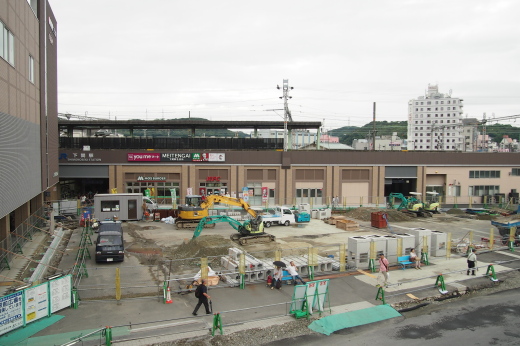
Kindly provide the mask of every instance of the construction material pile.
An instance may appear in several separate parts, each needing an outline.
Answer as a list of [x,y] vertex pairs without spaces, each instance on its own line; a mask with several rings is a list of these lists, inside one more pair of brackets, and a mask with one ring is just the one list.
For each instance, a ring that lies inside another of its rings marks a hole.
[[[249,282],[260,281],[266,280],[268,275],[273,275],[275,258],[270,258],[260,259],[245,252],[245,280]],[[238,284],[238,272],[239,270],[240,254],[244,251],[238,248],[229,248],[227,256],[221,257],[221,265],[224,270],[221,276],[223,281],[231,285],[234,283]],[[308,255],[294,255],[281,257],[281,261],[288,265],[292,261],[294,262],[300,275],[306,278],[309,274],[309,260]],[[316,255],[316,265],[312,269],[314,273],[321,273],[330,272],[334,270],[339,270],[339,261],[332,258]],[[286,273],[283,280],[291,279]]]
[[462,210],[457,208],[453,208],[448,210],[447,209],[446,214],[459,215],[465,214],[466,213]]
[[413,218],[400,211],[393,209],[370,208],[368,207],[358,207],[360,208],[353,209],[346,212],[347,217],[363,221],[371,221],[371,214],[374,212],[382,212],[386,213],[388,218],[388,222],[403,222],[412,220]]
[[359,225],[356,221],[352,220],[350,220],[346,217],[342,215],[333,215],[329,218],[323,219],[324,222],[331,225],[335,225],[337,229],[338,228],[347,231],[354,231],[359,229]]
[[236,244],[227,238],[219,235],[203,235],[193,239],[187,240],[173,251],[172,256],[177,259],[205,257],[212,256],[221,256],[227,254],[230,247],[236,246]]

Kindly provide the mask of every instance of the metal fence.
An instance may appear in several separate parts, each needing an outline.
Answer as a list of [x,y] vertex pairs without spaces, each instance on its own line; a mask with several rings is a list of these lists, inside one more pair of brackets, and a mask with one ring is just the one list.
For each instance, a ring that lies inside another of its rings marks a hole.
[[50,209],[46,207],[42,207],[25,220],[13,231],[4,239],[0,243],[0,249],[2,250],[0,254],[0,271],[10,268],[10,264],[17,253],[22,253],[22,249],[25,244],[32,239],[33,234],[40,229],[44,227],[46,220],[49,216]]

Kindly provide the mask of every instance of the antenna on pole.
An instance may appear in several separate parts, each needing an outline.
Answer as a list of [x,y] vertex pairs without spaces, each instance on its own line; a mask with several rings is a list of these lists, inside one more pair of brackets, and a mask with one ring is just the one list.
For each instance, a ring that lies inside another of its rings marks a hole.
[[376,125],[376,102],[373,102],[373,134],[372,132],[373,138],[373,146],[372,150],[375,151],[376,141],[376,132],[377,134]]

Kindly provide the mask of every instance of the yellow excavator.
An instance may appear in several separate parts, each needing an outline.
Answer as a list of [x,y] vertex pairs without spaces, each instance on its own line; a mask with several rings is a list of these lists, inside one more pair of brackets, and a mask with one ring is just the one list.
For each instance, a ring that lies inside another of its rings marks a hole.
[[[250,215],[252,219],[256,219],[258,217],[257,213],[253,210],[247,202],[240,198],[235,198],[217,195],[210,195],[206,197],[199,195],[187,195],[185,198],[185,204],[178,205],[178,215],[175,221],[176,229],[191,228],[196,228],[201,219],[209,216],[209,209],[216,203],[223,203],[229,205],[241,207]],[[215,227],[215,223],[207,226]]]
[[[175,223],[177,229],[196,228],[194,235],[194,239],[200,234],[203,228],[213,228],[217,222],[227,222],[239,232],[230,236],[231,240],[236,241],[243,245],[255,243],[263,243],[275,241],[275,236],[263,232],[264,226],[262,216],[252,209],[249,204],[242,199],[216,195],[210,195],[205,198],[199,195],[188,195],[185,199],[185,205],[178,205],[178,214]],[[234,206],[238,206],[245,210],[252,218],[242,223],[229,217],[221,215],[219,216],[209,216],[209,208],[216,203],[223,203]]]

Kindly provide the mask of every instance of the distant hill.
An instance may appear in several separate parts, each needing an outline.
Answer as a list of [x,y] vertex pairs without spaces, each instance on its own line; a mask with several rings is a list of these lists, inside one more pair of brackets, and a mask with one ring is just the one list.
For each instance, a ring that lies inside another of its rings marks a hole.
[[[361,127],[348,126],[328,131],[327,134],[339,137],[341,143],[352,145],[352,141],[355,139],[366,139],[373,130],[373,123],[371,122]],[[494,142],[500,142],[505,134],[506,135],[514,139],[520,139],[520,128],[507,124],[488,124],[486,128],[486,132]],[[407,121],[398,121],[394,122],[382,121],[376,121],[376,136],[392,135],[395,131],[401,139],[407,139]],[[482,132],[482,126],[479,126],[479,132]]]
[[[328,131],[327,134],[339,137],[340,142],[351,146],[354,139],[366,139],[373,130],[373,123],[371,122],[361,127],[348,126]],[[406,138],[407,134],[407,121],[398,121],[394,122],[382,121],[376,121],[376,136],[392,135],[395,131],[400,138]]]

